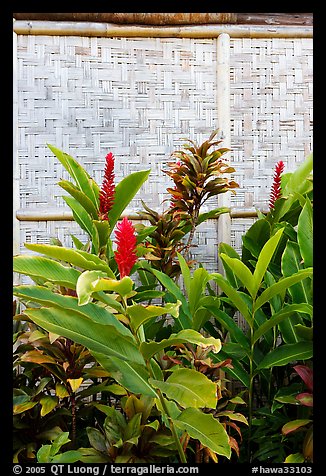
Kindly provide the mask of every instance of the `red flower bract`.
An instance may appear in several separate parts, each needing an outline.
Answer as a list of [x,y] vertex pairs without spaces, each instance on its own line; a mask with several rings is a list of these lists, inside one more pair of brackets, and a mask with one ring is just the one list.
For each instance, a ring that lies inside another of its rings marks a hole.
[[99,209],[99,218],[102,220],[108,220],[108,213],[111,209],[113,205],[115,192],[114,177],[114,155],[110,152],[106,157],[106,163],[104,173],[104,177],[100,192],[99,193],[99,202],[100,200]]
[[275,201],[282,196],[281,185],[281,174],[283,173],[284,169],[284,165],[283,161],[279,161],[276,165],[275,168],[272,187],[271,188],[270,198],[269,202],[269,206],[270,210],[274,209],[275,205]]
[[122,221],[118,224],[115,232],[117,248],[117,251],[115,251],[115,259],[117,263],[121,279],[125,276],[129,276],[130,273],[133,266],[137,260],[136,251],[136,242],[135,229],[131,222],[125,216]]

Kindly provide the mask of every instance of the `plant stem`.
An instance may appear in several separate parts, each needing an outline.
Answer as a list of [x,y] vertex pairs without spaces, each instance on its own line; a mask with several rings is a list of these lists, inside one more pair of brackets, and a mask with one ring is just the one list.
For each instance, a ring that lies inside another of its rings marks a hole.
[[252,429],[253,407],[253,401],[254,379],[253,365],[254,351],[254,342],[253,338],[254,334],[254,313],[252,316],[252,323],[250,326],[250,343],[251,349],[250,347],[249,366],[249,384],[248,407],[248,422],[249,426],[248,431],[248,462],[251,462],[251,443]]
[[173,437],[175,441],[179,455],[180,459],[182,463],[187,463],[186,457],[182,446],[171,417],[165,404],[164,398],[160,390],[157,390],[162,407],[169,421],[171,432],[172,430]]

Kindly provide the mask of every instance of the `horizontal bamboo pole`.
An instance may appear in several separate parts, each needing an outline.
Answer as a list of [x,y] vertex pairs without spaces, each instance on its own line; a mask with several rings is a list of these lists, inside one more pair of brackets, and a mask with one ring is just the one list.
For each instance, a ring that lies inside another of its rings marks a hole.
[[[16,218],[20,221],[31,221],[35,222],[40,221],[73,221],[73,217],[72,213],[68,210],[64,210],[42,211],[31,209],[19,209],[16,213]],[[257,217],[257,211],[254,209],[235,209],[230,212],[231,218],[252,218]],[[122,217],[126,216],[132,220],[143,220],[135,211],[128,211],[128,210],[122,214]],[[267,210],[263,210],[262,213],[267,213]]]
[[235,38],[312,38],[314,29],[310,26],[292,26],[241,25],[221,24],[216,25],[174,26],[159,26],[121,25],[108,23],[68,22],[32,21],[22,21],[18,20],[14,22],[14,33],[21,35],[80,36],[99,37],[161,37],[190,38],[217,38],[221,33],[226,33]]
[[214,13],[210,12],[204,13],[114,13],[82,13],[13,13],[13,17],[19,20],[25,20],[29,21],[33,20],[42,21],[71,21],[102,22],[124,24],[163,25],[200,24],[250,24],[283,25],[312,25],[313,17],[313,13]]

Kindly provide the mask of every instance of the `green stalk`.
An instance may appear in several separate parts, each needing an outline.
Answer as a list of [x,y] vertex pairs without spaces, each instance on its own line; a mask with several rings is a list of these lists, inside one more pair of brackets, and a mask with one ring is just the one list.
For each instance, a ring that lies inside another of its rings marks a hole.
[[248,462],[251,462],[251,442],[252,430],[253,408],[253,401],[254,379],[253,361],[254,357],[254,326],[254,301],[253,306],[252,321],[250,327],[250,344],[249,367],[249,384],[248,407],[248,426],[249,424],[248,433],[249,437],[248,438]]
[[187,460],[182,446],[171,417],[165,404],[164,398],[160,390],[158,388],[157,392],[163,409],[168,419],[173,436],[174,439],[176,444],[180,459],[181,463],[187,463]]

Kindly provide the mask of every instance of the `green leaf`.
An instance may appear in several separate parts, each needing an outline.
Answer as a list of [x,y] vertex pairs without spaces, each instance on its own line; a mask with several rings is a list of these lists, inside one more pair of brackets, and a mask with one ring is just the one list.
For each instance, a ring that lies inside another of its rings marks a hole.
[[80,306],[76,297],[62,295],[53,292],[46,287],[31,285],[20,285],[14,287],[13,294],[21,298],[24,298],[27,302],[36,302],[46,307],[59,307],[67,310],[69,309],[79,313],[100,324],[104,324],[113,325],[122,334],[132,337],[131,332],[110,312],[102,306],[92,303]]
[[98,451],[105,453],[107,450],[106,441],[104,436],[100,431],[95,428],[89,427],[87,427],[86,430],[90,445]]
[[46,415],[52,411],[58,404],[58,398],[59,397],[46,395],[40,399],[41,408],[41,412],[40,413],[42,417]]
[[216,409],[217,399],[216,395],[218,386],[203,374],[193,369],[181,368],[176,370],[170,375],[166,381],[160,381],[150,378],[149,381],[154,387],[160,389],[168,398],[177,402],[183,408],[191,407],[196,408],[206,407]]
[[131,325],[136,332],[140,326],[151,319],[160,316],[164,314],[170,314],[174,317],[177,318],[179,314],[179,308],[182,302],[178,301],[175,303],[169,303],[164,306],[159,306],[151,305],[145,306],[137,304],[132,305],[127,307],[127,313],[130,318]]
[[13,406],[13,414],[16,415],[24,412],[34,407],[39,402],[33,401],[27,401],[29,402],[24,402]]
[[[249,425],[246,417],[240,413],[235,412],[230,410],[226,410],[224,411],[218,412],[216,416],[220,417],[222,416],[226,416],[232,420],[241,422],[247,425]],[[246,403],[243,401],[242,399],[242,403]]]
[[209,305],[205,306],[224,328],[228,330],[233,341],[235,341],[242,345],[243,348],[249,350],[250,348],[249,340],[248,339],[243,332],[232,318],[226,313],[220,309]]
[[282,278],[280,280],[263,291],[257,299],[254,304],[254,309],[256,310],[260,308],[264,304],[269,301],[272,297],[283,292],[288,288],[294,284],[308,277],[311,277],[313,272],[312,268],[307,268],[299,271],[293,275],[288,277]]
[[126,276],[119,280],[115,279],[117,278],[112,279],[108,278],[100,277],[91,284],[91,289],[93,289],[93,292],[104,291],[111,291],[117,293],[126,298],[130,296],[133,286],[133,280],[128,276]]
[[239,259],[230,257],[228,255],[221,253],[220,256],[224,264],[225,262],[233,272],[242,283],[244,287],[248,290],[252,298],[255,298],[256,290],[254,284],[254,278],[248,267]]
[[253,258],[258,258],[263,246],[268,240],[270,237],[271,229],[268,222],[265,217],[254,222],[254,223],[248,230],[242,238],[243,243],[242,250],[242,258],[246,265],[248,261]]
[[266,369],[275,366],[282,366],[287,364],[291,362],[297,361],[306,360],[311,358],[313,354],[313,347],[311,342],[297,342],[299,343],[281,345],[275,349],[265,356],[258,366],[256,372],[262,369]]
[[190,313],[194,316],[199,306],[200,301],[201,297],[205,295],[204,291],[206,287],[207,282],[209,281],[211,277],[205,268],[199,268],[194,271],[190,284],[190,291],[188,297]]
[[191,275],[189,267],[186,261],[183,256],[179,253],[177,251],[177,255],[179,262],[180,266],[187,294],[190,295],[190,291]]
[[225,207],[221,207],[209,211],[209,212],[199,214],[199,216],[197,222],[197,226],[205,221],[209,219],[216,219],[222,214],[226,213],[230,213],[230,208]]
[[313,339],[313,327],[308,327],[301,324],[295,324],[295,330],[298,336],[304,340],[307,340],[312,341]]
[[174,299],[181,301],[182,305],[180,311],[179,318],[177,322],[183,330],[191,327],[191,316],[186,298],[185,297],[180,289],[171,278],[162,272],[151,268],[151,271],[165,288],[176,298]]
[[304,206],[298,220],[298,228],[297,235],[301,253],[306,268],[313,265],[313,217],[312,206],[308,197]]
[[252,325],[252,316],[248,308],[247,304],[241,297],[238,291],[231,286],[228,282],[221,274],[217,273],[212,273],[211,275],[218,285],[230,299],[233,305],[238,309],[245,319],[250,326]]
[[313,420],[309,419],[298,419],[289,422],[282,426],[282,433],[283,435],[287,435],[308,424]]
[[56,156],[68,172],[73,179],[74,179],[79,190],[86,194],[87,196],[92,202],[96,208],[98,204],[98,199],[96,196],[96,192],[92,185],[92,180],[89,175],[83,167],[72,157],[54,146],[50,144],[47,144],[49,148]]
[[92,220],[88,213],[87,213],[83,207],[75,198],[67,196],[63,196],[62,198],[64,199],[67,204],[71,209],[73,213],[73,216],[75,220],[83,230],[84,230],[88,233],[91,238],[93,234],[93,225]]
[[[225,262],[224,260],[223,265],[225,272],[226,277],[230,284],[233,288],[238,289],[241,285],[241,283],[234,272],[232,268],[228,265],[226,261]],[[223,253],[223,255],[227,255],[231,258],[241,259],[239,255],[234,249],[233,247],[226,243],[221,242],[218,246],[218,252],[220,257]]]
[[114,274],[106,262],[101,259],[97,256],[80,250],[76,250],[69,248],[58,246],[42,244],[29,244],[25,243],[25,247],[28,249],[71,264],[77,266],[86,270],[97,270],[102,271],[112,278],[116,278]]
[[253,340],[252,342],[254,343],[270,329],[274,327],[286,318],[288,318],[297,312],[300,312],[312,315],[312,306],[308,304],[292,304],[286,306],[278,312],[274,314],[266,321],[261,325],[258,328],[254,333]]
[[289,344],[298,342],[301,340],[306,340],[301,338],[297,330],[296,326],[302,324],[303,320],[302,319],[299,315],[298,313],[294,313],[291,317],[291,319],[287,319],[283,321],[280,322],[278,326],[281,333],[283,339],[285,343]]
[[210,414],[206,414],[195,408],[186,408],[179,416],[179,417],[173,420],[174,425],[178,428],[187,432],[191,438],[197,439],[205,446],[209,448],[216,453],[220,455],[225,456],[230,460],[231,454],[231,449],[228,436],[222,424]]
[[212,351],[215,353],[219,352],[221,348],[221,344],[220,339],[216,339],[213,337],[205,337],[197,331],[190,329],[182,330],[175,334],[171,334],[170,337],[159,342],[154,341],[146,342],[142,342],[140,346],[140,350],[146,360],[147,360],[154,355],[159,352],[163,349],[172,345],[175,345],[183,343],[190,343],[198,345],[203,347],[212,346]]
[[286,184],[283,189],[283,195],[288,195],[295,192],[301,193],[305,186],[305,180],[311,172],[313,168],[313,155],[311,152],[305,159],[290,176]]
[[115,356],[122,360],[144,364],[144,361],[137,347],[129,337],[123,335],[113,326],[98,324],[83,316],[71,310],[67,310],[50,308],[44,308],[40,309],[28,309],[23,312],[35,322],[35,323],[49,332],[53,332],[57,334],[70,339],[88,348],[91,353],[96,352],[103,353],[108,356]]
[[[301,269],[303,269],[301,262],[301,255],[299,245],[295,242],[289,240],[287,243],[281,259],[281,266],[282,274],[286,277],[293,275]],[[312,304],[312,298],[311,279],[307,278],[294,285],[289,287],[288,291],[292,298],[292,301],[298,303],[304,302]]]
[[76,200],[80,203],[80,204],[90,216],[90,217],[94,219],[98,219],[98,211],[91,199],[89,199],[87,195],[77,187],[70,182],[66,180],[62,180],[58,182],[59,187],[60,186],[72,196]]
[[146,170],[144,171],[140,171],[130,174],[121,180],[115,188],[115,194],[114,203],[108,215],[109,222],[111,230],[112,230],[119,219],[122,213],[127,206],[147,179],[151,170]]
[[157,395],[153,387],[148,383],[149,374],[145,366],[140,364],[113,357],[109,357],[103,353],[93,352],[95,358],[110,374],[117,382],[129,391],[138,394],[147,395],[155,398]]
[[304,454],[298,453],[294,453],[296,454],[291,454],[288,456],[286,458],[284,462],[285,463],[304,463],[305,459],[303,455]]
[[261,251],[258,257],[253,276],[254,282],[253,288],[254,290],[254,295],[256,295],[266,272],[269,264],[272,258],[283,233],[283,228],[281,228],[266,242]]
[[79,461],[82,456],[82,454],[77,450],[70,450],[63,453],[55,455],[51,460],[52,463],[57,463],[55,464],[64,463],[73,463]]
[[18,255],[13,258],[13,271],[22,274],[37,278],[43,278],[43,279],[72,289],[76,289],[76,282],[81,273],[76,269],[62,265],[62,264],[50,259],[42,257],[26,255]]

